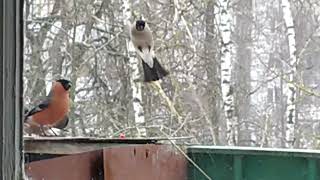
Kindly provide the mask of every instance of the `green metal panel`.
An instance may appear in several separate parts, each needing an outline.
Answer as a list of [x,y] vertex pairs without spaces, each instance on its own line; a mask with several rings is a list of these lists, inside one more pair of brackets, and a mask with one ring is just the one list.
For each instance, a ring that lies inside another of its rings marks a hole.
[[300,158],[283,157],[265,156],[261,155],[261,156],[254,155],[252,156],[248,155],[244,158],[243,165],[244,163],[243,170],[244,178],[250,180],[250,179],[259,180],[281,180],[285,179],[296,180],[307,180],[307,163],[306,159],[300,157]]
[[[215,146],[209,147],[201,146],[192,146],[188,148],[188,156],[214,180],[320,180],[319,172],[320,168],[320,151],[314,151],[292,150],[290,151],[282,149],[251,148],[231,147],[219,147]],[[188,174],[189,180],[199,180],[206,179],[202,173],[200,172],[190,163],[188,167]]]
[[[211,153],[192,153],[188,155],[200,166],[198,167],[202,168],[210,177],[214,177],[215,179],[224,180],[232,180],[234,179],[233,168],[233,159],[232,155],[219,154],[219,155]],[[206,178],[195,168],[189,162],[188,167],[188,175],[189,179],[194,180],[206,180]]]

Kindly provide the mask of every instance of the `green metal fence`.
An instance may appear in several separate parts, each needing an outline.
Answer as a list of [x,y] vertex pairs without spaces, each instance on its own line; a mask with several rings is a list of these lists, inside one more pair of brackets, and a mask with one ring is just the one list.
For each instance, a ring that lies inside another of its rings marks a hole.
[[[288,150],[282,149],[260,148],[230,147],[210,146],[192,146],[188,148],[188,154],[195,163],[213,180],[320,180],[320,151],[310,150],[311,151],[301,150]],[[193,165],[189,162],[188,169],[188,180],[201,180],[208,179]]]

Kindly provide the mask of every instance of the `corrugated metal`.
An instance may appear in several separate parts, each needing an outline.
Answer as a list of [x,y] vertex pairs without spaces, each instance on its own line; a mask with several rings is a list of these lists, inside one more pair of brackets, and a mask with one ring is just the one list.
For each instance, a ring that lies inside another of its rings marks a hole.
[[94,151],[90,152],[65,156],[46,160],[34,161],[30,163],[25,164],[25,171],[27,176],[33,180],[98,180],[103,179],[103,158],[102,151]]
[[104,149],[104,166],[105,180],[187,180],[187,162],[183,155],[176,151],[172,146],[166,145],[140,145],[136,146],[132,146]]

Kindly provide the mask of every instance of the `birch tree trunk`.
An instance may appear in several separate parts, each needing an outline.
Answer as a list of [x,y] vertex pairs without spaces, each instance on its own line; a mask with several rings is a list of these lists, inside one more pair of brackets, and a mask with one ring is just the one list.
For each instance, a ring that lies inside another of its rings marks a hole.
[[221,88],[223,101],[223,105],[226,119],[227,129],[227,141],[228,145],[237,145],[237,132],[236,123],[234,115],[234,95],[231,84],[231,78],[232,60],[231,56],[232,50],[231,31],[231,27],[232,19],[229,10],[229,0],[220,0],[220,19],[219,28],[221,35],[222,39],[221,46]]
[[281,3],[282,4],[283,16],[285,22],[287,39],[288,39],[289,51],[289,63],[290,67],[289,76],[289,81],[287,84],[287,99],[286,120],[286,146],[289,147],[293,147],[295,130],[296,118],[296,92],[297,90],[293,83],[294,82],[297,69],[296,44],[295,37],[295,31],[292,14],[291,12],[289,0],[282,0]]
[[[142,94],[141,83],[137,82],[139,81],[139,76],[138,59],[134,56],[135,52],[135,50],[132,43],[127,38],[126,43],[129,56],[129,64],[131,71],[130,82],[132,90],[133,107],[134,115],[134,121],[136,125],[138,133],[138,137],[146,137],[147,135],[146,128],[140,126],[144,126],[145,122],[144,111],[142,105]],[[131,24],[130,20],[131,14],[130,1],[128,0],[123,0],[123,17],[124,27],[128,27],[128,31],[130,31]]]

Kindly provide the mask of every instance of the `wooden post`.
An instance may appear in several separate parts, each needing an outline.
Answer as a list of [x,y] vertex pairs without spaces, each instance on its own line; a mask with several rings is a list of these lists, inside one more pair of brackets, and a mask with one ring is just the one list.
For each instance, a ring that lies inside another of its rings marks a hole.
[[0,4],[0,42],[1,40],[0,49],[0,112],[0,179],[13,180],[18,180],[22,179],[22,137],[22,80],[23,61],[22,54],[23,47],[22,4],[23,6],[22,0],[2,0]]

